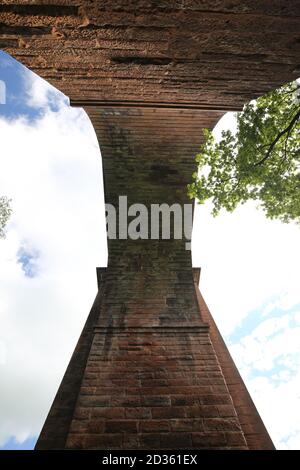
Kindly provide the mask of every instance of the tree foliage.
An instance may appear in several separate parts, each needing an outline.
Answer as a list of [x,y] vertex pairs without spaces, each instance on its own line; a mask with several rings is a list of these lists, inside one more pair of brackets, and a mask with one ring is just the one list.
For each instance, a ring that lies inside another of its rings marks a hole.
[[0,238],[4,238],[5,236],[5,227],[8,221],[12,211],[10,203],[11,201],[5,196],[1,196],[0,199]]
[[293,221],[300,222],[300,118],[300,85],[296,82],[292,82],[259,98],[255,101],[245,105],[243,111],[237,114],[237,133],[227,130],[222,132],[221,140],[217,143],[211,131],[204,129],[205,142],[196,158],[199,165],[200,172],[193,175],[193,181],[188,187],[190,197],[195,197],[201,204],[208,199],[212,198],[213,208],[212,215],[217,215],[222,207],[228,211],[233,211],[239,203],[244,203],[249,200],[257,200],[268,218],[277,218],[285,222]]

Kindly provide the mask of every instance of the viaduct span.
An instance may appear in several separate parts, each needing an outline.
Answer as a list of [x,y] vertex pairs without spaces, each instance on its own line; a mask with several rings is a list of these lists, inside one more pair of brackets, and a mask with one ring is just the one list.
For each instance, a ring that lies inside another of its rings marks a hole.
[[[186,186],[195,170],[194,157],[200,147],[203,127],[212,128],[225,111],[242,109],[244,103],[299,76],[299,26],[300,0],[202,0],[118,0],[114,1],[70,0],[6,0],[0,7],[0,47],[70,97],[71,105],[84,107],[94,126],[102,153],[106,202],[117,205],[119,195],[127,195],[129,205],[138,202],[148,206],[153,203],[188,204]],[[222,339],[198,288],[199,270],[192,268],[190,252],[185,249],[185,240],[121,240],[108,240],[109,255],[108,266],[97,270],[99,289],[94,303],[37,443],[36,449],[185,449],[192,448],[215,449],[274,449],[272,442]]]

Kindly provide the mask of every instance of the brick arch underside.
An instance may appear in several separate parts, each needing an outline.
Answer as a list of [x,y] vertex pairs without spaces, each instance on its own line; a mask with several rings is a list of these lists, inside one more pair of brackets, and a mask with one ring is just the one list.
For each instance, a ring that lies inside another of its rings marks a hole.
[[126,0],[92,2],[87,0],[40,0],[34,4],[25,0],[7,0],[0,8],[0,47],[74,100],[78,99],[124,100],[154,101],[194,103],[230,110],[241,108],[245,102],[298,77],[300,73],[299,47],[299,23],[300,7],[299,0],[230,1],[188,0],[184,2],[140,0],[133,2]]

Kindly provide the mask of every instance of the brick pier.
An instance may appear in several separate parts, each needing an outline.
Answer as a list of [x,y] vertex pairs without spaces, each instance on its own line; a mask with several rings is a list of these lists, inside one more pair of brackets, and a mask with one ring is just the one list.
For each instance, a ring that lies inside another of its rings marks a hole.
[[[86,326],[54,402],[37,444],[37,449],[54,448],[83,449],[184,449],[189,448],[232,449],[247,449],[253,442],[261,448],[271,448],[272,444],[261,422],[261,428],[253,428],[248,442],[241,423],[211,337],[209,324],[197,296],[196,280],[199,272],[192,269],[190,250],[186,251],[185,240],[117,240],[108,240],[109,255],[108,268],[98,269],[99,291]],[[195,168],[194,156],[201,143],[203,127],[212,127],[222,113],[212,111],[128,108],[103,108],[95,106],[86,108],[98,137],[102,154],[106,201],[117,206],[119,195],[128,195],[128,205],[135,203],[178,203],[182,206],[190,202],[187,196],[186,186]],[[257,413],[252,402],[249,414]]]

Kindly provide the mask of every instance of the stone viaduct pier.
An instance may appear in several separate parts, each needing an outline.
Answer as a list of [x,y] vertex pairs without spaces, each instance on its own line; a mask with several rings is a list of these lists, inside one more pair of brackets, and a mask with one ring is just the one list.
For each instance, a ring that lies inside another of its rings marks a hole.
[[[202,140],[202,128],[212,128],[224,113],[231,110],[241,110],[244,103],[298,77],[300,73],[300,4],[299,0],[216,0],[136,0],[97,1],[87,0],[6,0],[0,7],[0,47],[70,97],[71,105],[84,107],[94,127],[102,154],[106,202],[117,205],[119,195],[127,195],[128,204],[177,203],[182,205],[189,203],[186,188],[195,169],[195,157]],[[185,250],[185,240],[117,239],[108,241],[109,254],[108,267],[97,269],[99,289],[94,303],[37,443],[36,449],[272,449],[272,442],[222,339],[198,288],[200,270],[192,268],[190,251]]]

